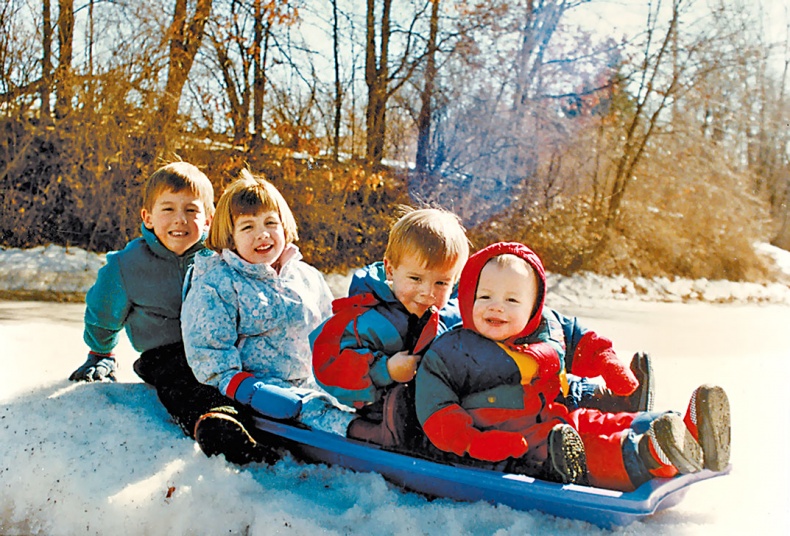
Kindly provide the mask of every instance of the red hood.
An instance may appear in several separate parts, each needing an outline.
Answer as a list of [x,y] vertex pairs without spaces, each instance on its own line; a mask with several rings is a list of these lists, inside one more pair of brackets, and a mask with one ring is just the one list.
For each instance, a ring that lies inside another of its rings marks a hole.
[[541,319],[545,298],[546,278],[544,268],[540,259],[533,251],[523,244],[515,242],[499,242],[486,247],[470,257],[464,267],[459,280],[458,293],[459,305],[464,327],[476,331],[473,321],[473,304],[480,273],[487,261],[494,257],[504,254],[513,254],[525,260],[535,270],[538,280],[538,293],[536,306],[531,318],[523,330],[517,335],[505,342],[510,342],[523,337],[535,331],[538,327]]

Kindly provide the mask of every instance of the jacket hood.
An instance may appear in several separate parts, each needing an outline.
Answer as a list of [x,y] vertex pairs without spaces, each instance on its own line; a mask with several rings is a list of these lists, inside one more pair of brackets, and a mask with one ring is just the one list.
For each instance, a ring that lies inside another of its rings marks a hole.
[[378,261],[357,270],[353,275],[349,288],[348,296],[351,296],[359,294],[372,293],[381,301],[391,303],[397,301],[387,280],[383,261]]
[[538,294],[535,307],[528,323],[521,332],[506,342],[511,342],[521,338],[535,331],[540,323],[545,300],[546,279],[544,267],[538,255],[525,245],[515,242],[499,242],[488,246],[471,256],[468,260],[461,273],[458,290],[459,305],[464,328],[476,331],[473,321],[473,306],[480,273],[487,262],[494,257],[505,254],[515,255],[525,260],[535,271],[538,281]]

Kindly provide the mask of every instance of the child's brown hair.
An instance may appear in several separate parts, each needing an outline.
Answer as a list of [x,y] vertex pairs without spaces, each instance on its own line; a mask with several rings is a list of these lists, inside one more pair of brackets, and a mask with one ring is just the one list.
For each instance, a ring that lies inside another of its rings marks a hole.
[[274,211],[279,214],[283,226],[286,243],[291,243],[298,240],[297,226],[293,215],[286,201],[274,185],[260,176],[256,176],[244,168],[236,180],[227,187],[219,199],[215,215],[211,225],[206,243],[207,247],[219,253],[224,249],[234,249],[233,234],[235,220],[242,215],[256,215],[262,212]]
[[171,191],[177,193],[188,190],[197,196],[203,203],[205,212],[209,218],[213,216],[215,211],[213,186],[207,176],[194,165],[183,161],[170,163],[156,170],[147,180],[144,188],[143,199],[143,208],[151,213],[158,197],[165,191]]
[[444,209],[432,208],[410,209],[406,207],[407,212],[392,227],[384,257],[388,262],[397,267],[405,255],[414,255],[426,268],[447,267],[465,263],[469,255],[470,244],[460,220],[457,215]]

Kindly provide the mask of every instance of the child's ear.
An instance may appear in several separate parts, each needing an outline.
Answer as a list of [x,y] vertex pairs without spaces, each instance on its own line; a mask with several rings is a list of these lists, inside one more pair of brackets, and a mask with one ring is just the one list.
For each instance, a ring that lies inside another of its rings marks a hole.
[[209,229],[212,221],[213,220],[213,216],[207,216],[206,219],[206,221],[204,225],[204,231],[207,232],[208,232]]
[[391,262],[386,258],[384,259],[385,275],[387,280],[392,280],[393,276],[393,266]]
[[151,215],[145,208],[141,208],[141,219],[142,219],[145,226],[147,228],[152,230],[153,228],[152,216]]

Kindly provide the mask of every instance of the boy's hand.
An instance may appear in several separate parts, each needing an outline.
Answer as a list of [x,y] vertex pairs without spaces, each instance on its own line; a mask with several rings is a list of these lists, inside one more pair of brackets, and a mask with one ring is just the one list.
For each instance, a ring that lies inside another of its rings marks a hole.
[[410,354],[406,351],[401,351],[390,357],[387,362],[387,369],[393,380],[399,383],[405,383],[411,381],[415,376],[421,357],[422,356]]
[[107,355],[89,352],[86,362],[70,375],[69,380],[74,381],[84,381],[88,382],[101,381],[108,381],[115,382],[116,361],[112,354]]

